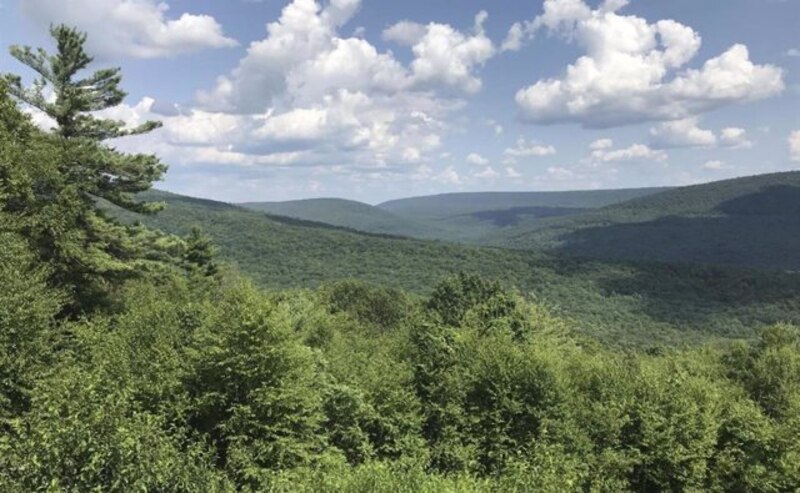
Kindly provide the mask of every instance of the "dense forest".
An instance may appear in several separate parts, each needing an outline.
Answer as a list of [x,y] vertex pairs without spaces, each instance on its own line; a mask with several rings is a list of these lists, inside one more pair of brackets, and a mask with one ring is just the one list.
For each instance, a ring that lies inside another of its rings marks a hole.
[[109,206],[108,211],[128,224],[138,223],[179,236],[188,235],[197,226],[215,242],[220,259],[237,266],[260,287],[270,289],[313,287],[348,278],[401,288],[420,295],[427,295],[443,277],[465,271],[501,281],[503,286],[551,308],[570,322],[576,331],[621,347],[679,346],[718,339],[755,338],[760,328],[780,322],[800,323],[800,278],[797,274],[683,264],[629,263],[585,260],[526,250],[517,251],[374,235],[250,211],[228,204],[151,191],[138,196],[167,206],[157,215],[140,215]]
[[567,217],[543,220],[515,228],[507,228],[483,239],[482,243],[518,248],[555,251],[572,255],[610,260],[655,260],[663,262],[690,262],[780,270],[800,271],[800,172],[792,171],[739,178],[673,189]]
[[[571,491],[795,491],[800,483],[800,332],[795,326],[775,322],[750,340],[731,340],[680,348],[621,349],[574,330],[574,321],[537,297],[522,296],[515,286],[456,271],[411,294],[391,286],[322,276],[304,278],[292,288],[264,290],[226,261],[206,234],[187,223],[182,232],[164,232],[118,219],[125,214],[162,216],[163,203],[140,200],[167,169],[155,156],[121,154],[108,141],[158,128],[153,122],[132,129],[94,113],[124,100],[118,69],[85,73],[92,59],[83,51],[85,36],[69,27],[54,26],[56,54],[18,47],[11,54],[41,75],[41,81],[26,89],[18,76],[5,76],[0,83],[0,491],[350,491],[354,492]],[[332,249],[351,232],[278,223],[273,235],[318,231]],[[760,277],[741,292],[771,291],[775,299],[796,296],[791,276],[773,284]],[[47,113],[57,124],[51,133],[39,130],[19,108],[20,101]],[[262,255],[260,263],[282,265],[287,259]],[[464,266],[452,263],[433,270],[438,273]],[[475,261],[495,250],[474,249]],[[438,244],[411,244],[435,253]],[[43,96],[49,85],[55,98]]]
[[276,215],[329,224],[366,232],[539,252],[608,261],[712,264],[749,268],[800,271],[800,172],[792,171],[744,177],[669,189],[646,188],[640,189],[556,192],[504,192],[447,194],[396,200],[373,206],[356,202],[331,199],[241,204],[246,207]]
[[374,206],[356,201],[337,199],[314,199],[279,202],[253,202],[240,204],[241,206],[275,215],[339,226],[363,232],[465,243],[479,243],[500,233],[528,231],[538,225],[545,218],[575,215],[584,211],[611,205],[663,191],[657,188],[572,191],[566,192],[475,192],[416,197],[385,202]]

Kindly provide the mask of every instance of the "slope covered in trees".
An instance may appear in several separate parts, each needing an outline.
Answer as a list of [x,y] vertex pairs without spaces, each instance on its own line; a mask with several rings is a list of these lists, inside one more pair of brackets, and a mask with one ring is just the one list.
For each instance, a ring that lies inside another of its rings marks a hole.
[[429,238],[437,236],[436,228],[421,221],[401,217],[368,204],[355,201],[340,199],[309,199],[305,200],[278,202],[255,202],[239,204],[243,207],[275,215],[328,224],[370,233],[412,237]]
[[616,190],[563,192],[500,192],[449,194],[402,199],[383,203],[376,206],[343,199],[314,199],[280,202],[258,202],[242,203],[244,207],[276,215],[333,225],[364,232],[469,243],[475,243],[483,237],[502,231],[526,231],[545,218],[574,215],[587,210],[655,193],[664,189]]
[[317,291],[263,292],[231,275],[206,276],[165,271],[126,282],[114,292],[115,306],[72,322],[58,319],[59,297],[38,275],[46,266],[9,260],[9,238],[0,237],[0,282],[15,289],[0,291],[0,356],[4,362],[0,390],[0,487],[5,491],[384,491],[528,491],[533,483],[541,491],[740,491],[788,491],[799,482],[800,336],[795,328],[779,325],[764,331],[758,342],[647,355],[605,350],[569,333],[568,325],[540,305],[527,302],[492,283],[466,276],[447,279],[422,301],[389,289],[342,281]]
[[575,322],[576,329],[613,344],[645,346],[657,343],[680,344],[716,337],[752,337],[761,326],[781,321],[800,321],[800,302],[794,294],[800,289],[800,277],[792,274],[776,274],[737,269],[644,263],[632,264],[574,260],[546,254],[369,235],[267,215],[227,204],[159,192],[147,192],[142,199],[167,203],[165,210],[156,216],[138,216],[116,212],[129,223],[136,221],[184,237],[197,225],[218,244],[220,257],[236,265],[262,287],[274,289],[317,286],[323,283],[349,278],[398,287],[426,295],[442,277],[458,272],[473,272],[494,279],[502,279],[505,286],[515,288],[553,307]]
[[542,221],[531,231],[506,231],[484,239],[482,243],[539,250],[552,250],[569,254],[603,259],[630,260],[653,260],[669,262],[694,262],[778,269],[800,270],[800,171],[747,177],[675,189],[566,218],[559,218]]
[[456,193],[408,198],[379,203],[378,208],[404,218],[427,224],[434,229],[435,233],[424,237],[467,243],[479,243],[483,237],[491,237],[502,232],[517,232],[528,231],[547,218],[566,216],[652,194],[665,189],[653,188],[636,189],[572,191],[564,192],[490,192]]

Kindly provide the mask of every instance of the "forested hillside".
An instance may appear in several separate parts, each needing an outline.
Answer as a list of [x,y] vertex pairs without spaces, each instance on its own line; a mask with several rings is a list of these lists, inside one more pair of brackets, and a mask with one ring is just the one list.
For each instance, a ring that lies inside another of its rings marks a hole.
[[[554,258],[545,255],[376,236],[272,216],[221,203],[149,191],[167,170],[156,155],[123,153],[109,143],[159,127],[151,121],[132,129],[96,113],[124,100],[119,69],[87,70],[93,60],[84,50],[86,36],[71,27],[52,26],[57,53],[14,46],[12,55],[43,77],[31,88],[11,74],[0,78],[0,492],[452,492],[522,492],[794,491],[800,483],[800,338],[797,275],[662,264],[611,264]],[[22,102],[37,108],[57,122],[52,132],[41,131],[19,107]]]
[[554,192],[492,192],[456,193],[400,199],[379,204],[377,208],[416,222],[427,224],[434,232],[423,237],[465,243],[481,243],[484,238],[492,237],[502,232],[517,233],[535,229],[541,221],[555,217],[567,217],[589,210],[652,194],[665,189],[644,188],[638,189]]
[[541,221],[530,231],[508,230],[484,239],[484,243],[520,248],[556,251],[575,255],[604,259],[694,262],[776,269],[800,270],[800,171],[748,177],[674,189],[570,217]]
[[781,321],[800,321],[800,301],[795,294],[800,288],[800,276],[698,266],[641,263],[633,264],[575,260],[539,253],[367,235],[320,225],[270,216],[227,204],[159,192],[149,192],[139,197],[150,201],[167,203],[166,209],[155,217],[117,213],[128,222],[140,221],[149,226],[182,236],[199,226],[218,246],[221,256],[266,288],[309,287],[346,278],[358,279],[427,294],[442,277],[459,272],[469,272],[500,280],[509,288],[515,288],[549,305],[575,322],[576,330],[618,345],[686,344],[716,337],[752,337],[761,326]]
[[639,197],[644,197],[667,189],[665,188],[639,188],[641,189],[597,190],[554,192],[488,192],[456,193],[398,199],[382,203],[377,206],[382,209],[404,217],[438,219],[486,211],[499,211],[517,208],[549,208],[592,209],[622,202]]
[[239,204],[243,207],[275,215],[328,224],[365,232],[408,237],[431,238],[437,236],[436,228],[421,221],[401,217],[373,206],[359,202],[341,199],[309,199],[305,200],[278,202],[255,202]]
[[543,219],[577,214],[586,210],[600,207],[655,193],[664,189],[633,189],[627,190],[582,191],[570,192],[500,192],[449,194],[402,199],[383,203],[376,206],[342,199],[314,199],[280,202],[255,202],[239,204],[244,207],[276,215],[333,225],[365,232],[469,243],[478,242],[481,238],[502,231],[525,231]]

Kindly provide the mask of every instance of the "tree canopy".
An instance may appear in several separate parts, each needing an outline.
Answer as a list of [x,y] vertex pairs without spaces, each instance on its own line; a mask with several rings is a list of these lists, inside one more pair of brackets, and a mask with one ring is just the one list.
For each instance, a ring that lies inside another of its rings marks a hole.
[[[99,205],[102,200],[136,213],[154,213],[161,209],[162,204],[137,201],[134,195],[148,189],[166,172],[166,166],[154,155],[121,153],[111,145],[110,140],[149,132],[161,126],[159,122],[147,122],[135,128],[127,128],[124,122],[103,118],[102,112],[121,103],[126,95],[120,87],[122,77],[118,67],[89,71],[93,59],[85,52],[86,35],[70,27],[59,25],[50,29],[57,50],[52,54],[41,48],[13,46],[10,51],[13,56],[38,74],[32,85],[25,87],[20,76],[8,74],[3,77],[3,120],[6,132],[15,134],[15,142],[5,142],[3,146],[21,146],[28,149],[22,158],[6,161],[7,173],[17,176],[16,182],[7,182],[5,193],[17,199],[4,203],[5,210],[26,217],[26,235],[34,244],[42,258],[53,262],[53,274],[58,284],[66,285],[74,292],[77,305],[92,305],[106,285],[126,276],[132,275],[148,261],[164,260],[166,246],[158,236],[140,227],[123,226],[103,212]],[[56,124],[51,133],[45,134],[33,128],[5,98],[6,93],[51,119]],[[36,161],[33,168],[22,161]]]

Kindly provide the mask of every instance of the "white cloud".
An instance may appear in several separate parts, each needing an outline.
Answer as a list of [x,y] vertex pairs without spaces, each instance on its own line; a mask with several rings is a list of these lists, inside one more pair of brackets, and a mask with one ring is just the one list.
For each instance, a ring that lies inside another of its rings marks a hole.
[[603,149],[594,150],[591,155],[592,161],[596,163],[627,162],[637,162],[654,161],[658,162],[665,161],[668,157],[667,153],[662,150],[655,150],[646,145],[640,144],[634,144],[627,148],[619,149],[615,150]]
[[487,166],[486,168],[478,172],[473,173],[473,176],[477,178],[488,179],[494,179],[498,177],[499,173],[492,168],[491,166]]
[[427,27],[412,21],[404,20],[393,25],[383,31],[382,36],[384,40],[393,42],[404,45],[412,46],[420,41],[427,33]]
[[736,149],[744,149],[751,148],[754,144],[748,139],[746,130],[741,128],[736,128],[732,127],[723,129],[720,134],[720,141],[723,146]]
[[617,0],[608,0],[594,11],[581,0],[545,0],[543,14],[531,21],[514,28],[529,36],[541,29],[546,29],[578,44],[586,53],[568,67],[563,78],[543,79],[517,93],[516,100],[526,120],[542,123],[576,122],[586,127],[601,128],[648,121],[682,120],[726,105],[763,99],[780,93],[784,88],[782,69],[771,65],[755,65],[750,61],[748,48],[738,43],[717,57],[707,60],[700,69],[687,69],[686,65],[697,55],[702,39],[694,30],[673,20],[662,20],[652,23],[633,15],[622,15],[616,12],[628,2]]
[[607,138],[603,138],[594,141],[590,144],[589,148],[592,150],[602,150],[611,148],[614,144],[612,139]]
[[513,167],[509,166],[505,168],[506,176],[513,179],[516,178],[520,178],[523,176]]
[[719,160],[710,160],[712,161],[707,161],[703,166],[704,169],[716,171],[724,169],[726,166],[724,162]]
[[516,158],[527,157],[538,157],[552,155],[556,154],[556,148],[550,145],[540,145],[533,142],[529,142],[522,138],[518,138],[515,148],[508,148],[504,150],[505,155]]
[[716,145],[717,139],[713,131],[698,128],[698,119],[694,117],[675,121],[665,122],[654,128],[650,129],[653,146],[660,149],[688,147],[712,147]]
[[434,169],[427,165],[419,165],[414,171],[410,178],[414,181],[435,182],[443,184],[456,185],[463,183],[460,176],[453,166],[447,166],[444,170],[437,172]]
[[384,39],[410,46],[415,57],[411,65],[412,72],[411,79],[414,85],[443,85],[461,90],[470,94],[478,93],[482,86],[481,80],[473,72],[494,56],[496,51],[492,42],[485,34],[483,25],[488,16],[486,12],[482,11],[476,15],[474,29],[471,35],[462,33],[445,24],[431,23],[425,26],[407,21],[403,21],[390,27],[384,31]]
[[140,58],[168,57],[209,48],[219,48],[236,46],[238,42],[224,35],[221,25],[212,16],[184,13],[177,17],[168,17],[169,5],[165,2],[157,2],[153,0],[26,0],[19,2],[22,12],[43,28],[55,23],[63,23],[74,26],[88,33],[87,47],[90,52],[102,56],[128,56]]
[[[352,167],[385,167],[407,163],[419,165],[440,152],[442,137],[449,129],[448,116],[464,107],[463,96],[473,93],[481,84],[476,71],[495,51],[482,29],[486,14],[478,14],[472,33],[465,33],[443,24],[416,25],[406,21],[386,30],[383,37],[410,47],[413,59],[403,64],[391,51],[381,52],[367,40],[357,37],[344,37],[341,32],[360,7],[361,0],[333,0],[323,3],[313,0],[294,0],[284,7],[278,20],[268,24],[266,37],[250,44],[245,55],[233,71],[220,77],[212,89],[197,93],[197,103],[203,112],[238,119],[238,135],[227,138],[232,145],[228,151],[252,155],[304,151],[301,159],[327,165],[346,163]],[[203,114],[197,109],[192,116]]]
[[791,133],[788,140],[790,152],[791,159],[796,162],[800,162],[800,129]]
[[525,29],[521,23],[515,23],[510,29],[506,37],[501,45],[501,51],[516,51],[520,49],[526,36]]
[[800,57],[800,49],[794,48],[787,50],[787,55],[791,57]]
[[504,127],[500,124],[494,120],[490,119],[486,120],[486,124],[494,130],[495,134],[496,135],[500,135],[504,133]]
[[476,153],[472,153],[467,156],[466,160],[470,164],[480,166],[484,166],[488,165],[490,161],[486,158]]
[[576,176],[575,172],[565,168],[561,167],[549,167],[547,170],[547,175],[551,178],[557,180],[570,180]]

